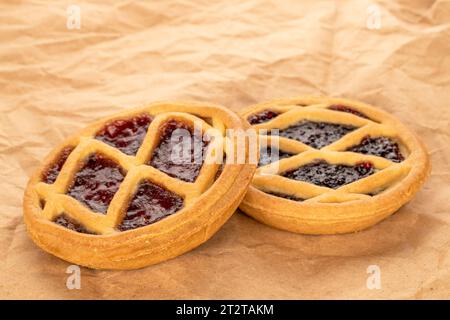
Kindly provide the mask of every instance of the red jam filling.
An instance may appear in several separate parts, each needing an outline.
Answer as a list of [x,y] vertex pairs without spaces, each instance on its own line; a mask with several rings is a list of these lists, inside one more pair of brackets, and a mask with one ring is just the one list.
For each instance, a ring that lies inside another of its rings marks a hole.
[[377,137],[373,138],[369,136],[365,136],[359,144],[351,147],[346,151],[350,151],[364,154],[373,155],[385,158],[394,162],[402,162],[404,159],[403,155],[402,155],[398,144],[393,140],[389,138],[385,137]]
[[187,124],[173,120],[170,120],[163,125],[160,131],[160,140],[159,144],[154,151],[149,164],[172,177],[188,182],[194,182],[199,174],[201,168],[203,164],[203,160],[209,141],[209,137],[203,137],[198,134],[193,134],[192,128]]
[[55,223],[61,226],[66,228],[80,233],[89,234],[96,234],[88,230],[82,225],[75,220],[66,215],[66,214],[62,213],[62,214],[56,217],[53,221]]
[[76,173],[73,184],[66,193],[81,202],[95,212],[106,214],[107,209],[114,195],[117,191],[121,183],[124,178],[125,174],[118,164],[102,155],[102,154],[95,153],[89,156],[81,170]]
[[247,118],[248,122],[253,125],[263,123],[271,120],[279,115],[277,112],[269,110],[266,110],[259,113],[251,115]]
[[135,155],[143,142],[149,126],[152,120],[151,115],[143,114],[130,119],[120,120],[116,120],[109,123],[96,134],[95,138],[105,143],[118,149],[128,155]]
[[136,193],[129,206],[125,217],[121,224],[117,227],[120,231],[124,231],[139,228],[156,222],[180,210],[183,206],[183,199],[176,194],[161,187],[147,180],[141,182]]
[[332,105],[327,108],[331,110],[343,112],[350,113],[357,116],[368,119],[368,117],[364,114],[359,111],[343,105]]
[[[264,147],[266,148],[261,148],[260,152],[260,156],[259,160],[258,167],[266,165],[278,160],[279,160],[293,156],[293,154],[280,150],[277,148],[269,146]],[[279,159],[277,159],[272,155],[277,155]]]
[[64,164],[74,148],[70,146],[68,146],[63,149],[60,153],[56,162],[51,165],[43,174],[42,177],[42,181],[46,183],[51,184],[55,182]]
[[353,182],[371,175],[376,171],[372,163],[368,162],[361,162],[354,166],[350,166],[341,164],[331,164],[319,159],[319,161],[307,164],[296,169],[283,173],[282,176],[295,180],[308,182],[316,185],[335,189],[339,187]]
[[314,122],[304,120],[285,129],[279,130],[279,136],[296,140],[318,149],[326,146],[338,140],[350,132],[356,129],[356,127],[348,125],[337,124],[321,122]]

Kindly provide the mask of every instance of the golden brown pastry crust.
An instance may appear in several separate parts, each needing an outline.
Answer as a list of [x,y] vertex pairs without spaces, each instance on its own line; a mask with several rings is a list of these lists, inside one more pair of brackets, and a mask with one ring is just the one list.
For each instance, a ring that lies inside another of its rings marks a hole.
[[[228,219],[236,209],[243,197],[256,167],[247,163],[243,164],[225,164],[219,177],[215,180],[216,173],[220,165],[216,163],[204,163],[198,177],[194,183],[185,182],[171,177],[152,167],[143,164],[148,158],[157,142],[158,129],[166,120],[175,118],[185,122],[198,121],[202,122],[202,131],[212,127],[221,131],[210,144],[230,143],[224,135],[226,129],[246,129],[248,124],[226,108],[210,104],[162,102],[135,109],[125,111],[97,121],[64,141],[47,156],[40,167],[31,177],[24,194],[24,218],[30,235],[34,242],[44,250],[72,263],[99,269],[134,269],[157,263],[177,256],[196,247],[210,238]],[[97,150],[116,162],[128,172],[126,176],[110,204],[106,215],[95,213],[65,193],[75,174],[87,156]],[[122,232],[116,229],[126,212],[127,205],[136,189],[138,182],[145,177],[182,196],[185,202],[184,207],[176,213],[148,226]],[[135,157],[123,154],[119,150],[93,138],[98,131],[107,123],[113,120],[130,118],[145,113],[154,116],[142,145]],[[76,147],[67,159],[56,181],[52,185],[42,182],[42,173],[57,160],[61,151],[68,146]],[[62,212],[76,220],[88,229],[99,234],[95,235],[79,233],[55,224],[52,219]],[[223,154],[216,153],[208,146],[207,157],[222,158]],[[40,206],[41,199],[46,201],[44,209]]]
[[[261,222],[274,227],[292,232],[308,234],[333,234],[353,232],[370,227],[393,213],[412,198],[424,182],[430,171],[430,164],[426,149],[417,136],[399,121],[387,113],[365,103],[345,99],[306,96],[287,99],[276,100],[252,106],[240,113],[245,119],[264,110],[276,111],[282,114],[269,121],[251,126],[256,129],[285,128],[303,119],[353,125],[360,128],[349,133],[337,141],[318,150],[300,142],[280,137],[279,142],[281,150],[296,154],[295,156],[279,160],[273,174],[261,174],[263,170],[267,170],[271,164],[258,168],[247,193],[240,206],[242,211]],[[323,159],[330,163],[353,165],[362,161],[371,161],[379,172],[336,189],[325,188],[312,184],[283,177],[277,174],[299,167],[316,159]],[[398,164],[380,157],[350,152],[342,152],[349,147],[356,144],[366,135],[391,137],[397,139],[404,148],[402,152],[407,154],[406,159]],[[345,112],[329,110],[330,105],[341,105],[349,107],[366,115],[367,119]],[[302,202],[293,201],[272,195],[262,191],[282,193],[306,199]],[[368,194],[386,189],[373,196]]]

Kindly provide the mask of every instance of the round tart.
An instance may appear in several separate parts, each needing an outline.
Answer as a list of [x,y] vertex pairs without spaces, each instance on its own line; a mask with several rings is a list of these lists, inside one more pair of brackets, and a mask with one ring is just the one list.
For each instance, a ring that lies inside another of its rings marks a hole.
[[70,137],[53,150],[30,179],[24,195],[24,216],[28,231],[34,242],[43,249],[67,261],[89,267],[103,269],[133,269],[153,264],[179,255],[196,247],[210,238],[230,217],[241,201],[257,165],[249,164],[247,149],[242,163],[229,160],[222,164],[228,153],[237,154],[235,139],[225,134],[228,129],[239,130],[248,128],[248,124],[226,108],[212,105],[173,103],[156,103],[142,108],[130,110],[98,121]]
[[258,132],[261,143],[259,164],[251,185],[240,207],[247,214],[265,224],[293,232],[309,234],[333,234],[357,231],[371,226],[390,215],[411,199],[423,183],[430,171],[430,166],[426,149],[414,133],[392,116],[372,106],[351,100],[320,97],[300,97],[289,99],[277,100],[252,106],[241,114]]

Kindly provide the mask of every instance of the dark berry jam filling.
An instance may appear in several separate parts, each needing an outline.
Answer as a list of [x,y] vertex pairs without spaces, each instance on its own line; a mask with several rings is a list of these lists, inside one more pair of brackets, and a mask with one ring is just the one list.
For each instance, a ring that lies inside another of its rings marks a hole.
[[350,132],[356,129],[357,127],[346,125],[328,123],[322,122],[302,121],[285,129],[279,130],[279,136],[296,140],[318,149],[326,146],[338,140]]
[[66,214],[62,213],[62,214],[56,217],[53,221],[55,223],[61,226],[66,228],[80,233],[89,234],[96,234],[88,230],[82,225],[75,220],[66,215]]
[[149,115],[143,114],[130,119],[122,120],[116,120],[109,123],[101,130],[97,134],[95,138],[103,142],[120,150],[127,155],[135,155],[140,147],[144,139],[152,119]]
[[55,182],[64,164],[74,148],[70,146],[64,148],[59,155],[57,161],[50,166],[43,174],[42,177],[42,181],[46,183],[51,184]]
[[[260,156],[259,160],[258,167],[266,165],[278,160],[279,160],[293,156],[293,154],[285,152],[274,147],[268,146],[264,147],[266,148],[261,148],[260,151]],[[278,155],[278,159],[276,159],[274,155]],[[273,158],[271,157],[274,156]]]
[[349,166],[341,164],[331,164],[321,160],[307,164],[296,169],[283,173],[282,176],[292,179],[312,183],[316,185],[335,189],[339,187],[353,182],[373,174],[375,170],[372,163],[368,162],[362,162],[354,166]]
[[368,117],[364,114],[359,111],[343,105],[332,105],[327,108],[331,110],[343,112],[350,113],[357,116],[368,119]]
[[269,110],[266,110],[259,113],[251,115],[247,118],[248,122],[253,125],[262,123],[267,122],[271,120],[279,115],[277,112]]
[[89,156],[81,170],[75,175],[74,182],[67,193],[69,195],[83,203],[93,211],[105,214],[110,203],[114,195],[117,191],[125,175],[120,166],[113,161],[97,153]]
[[279,197],[290,200],[295,201],[296,201],[300,202],[306,200],[304,199],[293,195],[283,194],[285,193],[272,192],[268,192],[266,191],[265,193],[278,197]]
[[394,162],[400,162],[404,160],[404,158],[401,152],[398,144],[393,140],[389,138],[385,137],[375,137],[365,136],[359,144],[351,147],[346,151],[350,151],[365,154],[379,156],[385,158]]
[[125,217],[121,224],[117,227],[121,231],[125,231],[145,226],[156,222],[180,210],[183,206],[183,199],[176,194],[146,180],[146,181],[141,182],[136,193],[129,206]]
[[160,131],[160,140],[159,144],[154,151],[149,164],[172,177],[188,182],[194,182],[199,174],[209,142],[209,137],[194,133],[191,127],[187,124],[173,120],[170,120],[163,125]]

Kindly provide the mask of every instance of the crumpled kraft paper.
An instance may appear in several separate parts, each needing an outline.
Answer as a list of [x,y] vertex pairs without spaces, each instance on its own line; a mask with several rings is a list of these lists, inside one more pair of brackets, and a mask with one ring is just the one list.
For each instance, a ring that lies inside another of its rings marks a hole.
[[[312,298],[450,298],[450,23],[450,2],[442,0],[354,1],[194,1],[91,1],[8,1],[0,5],[0,298],[170,298],[241,298],[287,299]],[[236,111],[257,102],[300,94],[331,95],[357,99],[379,106],[395,115],[421,136],[431,154],[433,170],[430,178],[413,200],[391,217],[367,231],[339,236],[303,236],[273,229],[258,223],[238,211],[211,240],[191,252],[172,260],[136,271],[98,271],[81,268],[81,290],[66,288],[68,263],[52,256],[37,248],[27,235],[22,217],[22,194],[28,178],[46,154],[66,137],[96,119],[126,108],[157,100],[198,100],[222,104]],[[72,18],[78,11],[69,5],[77,5],[81,18],[79,28]],[[372,270],[380,281],[374,282]]]

